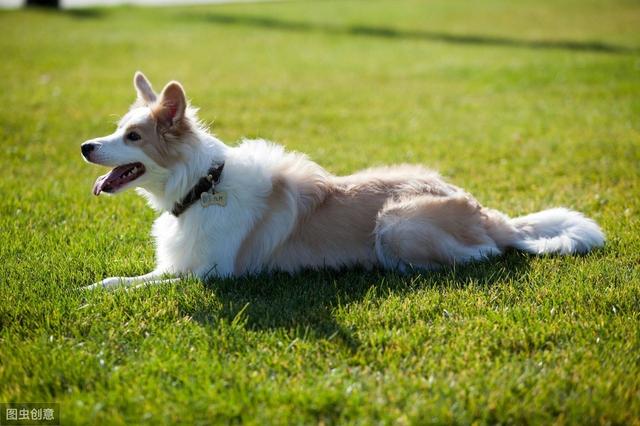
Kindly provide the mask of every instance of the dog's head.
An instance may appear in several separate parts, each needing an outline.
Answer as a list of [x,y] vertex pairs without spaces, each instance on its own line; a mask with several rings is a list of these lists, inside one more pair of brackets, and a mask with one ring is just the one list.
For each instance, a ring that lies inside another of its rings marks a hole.
[[187,103],[185,93],[181,85],[174,81],[167,84],[159,95],[154,92],[150,83],[140,71],[134,75],[134,85],[139,99],[130,110],[120,121],[115,132],[110,135],[89,140],[82,144],[81,151],[84,159],[88,162],[114,168],[110,172],[98,178],[93,186],[93,194],[98,195],[102,192],[114,194],[132,186],[143,186],[158,183],[149,181],[167,176],[171,167],[180,162],[186,145],[190,139],[189,135],[193,133],[195,124],[187,115]]

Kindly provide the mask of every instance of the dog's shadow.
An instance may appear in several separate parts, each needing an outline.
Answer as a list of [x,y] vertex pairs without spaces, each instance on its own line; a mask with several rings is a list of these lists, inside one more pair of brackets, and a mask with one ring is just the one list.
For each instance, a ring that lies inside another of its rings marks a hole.
[[331,339],[354,351],[359,345],[355,332],[341,325],[336,319],[336,309],[367,299],[378,299],[400,294],[405,294],[427,288],[436,288],[447,291],[472,285],[488,288],[498,283],[516,279],[528,270],[531,256],[510,250],[506,255],[470,265],[446,268],[438,271],[420,271],[403,275],[381,271],[367,271],[359,269],[338,272],[325,270],[321,271],[308,271],[294,275],[281,273],[236,279],[216,280],[205,283],[205,291],[212,293],[211,302],[180,306],[181,313],[206,326],[222,320],[235,324],[242,324],[243,328],[255,330],[281,329],[294,338],[305,339]]

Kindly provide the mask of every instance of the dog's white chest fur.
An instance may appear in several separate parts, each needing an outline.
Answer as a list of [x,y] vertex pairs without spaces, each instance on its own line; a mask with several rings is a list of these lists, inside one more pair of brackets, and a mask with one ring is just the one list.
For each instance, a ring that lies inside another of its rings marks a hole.
[[216,191],[223,192],[226,198],[224,204],[196,202],[177,218],[169,212],[163,213],[154,223],[152,233],[156,241],[158,269],[173,273],[190,273],[200,277],[211,276],[230,276],[234,274],[235,261],[242,242],[265,210],[267,199],[272,187],[269,163],[260,163],[258,156],[264,156],[273,150],[283,152],[280,147],[261,141],[247,141],[242,145],[226,152],[225,166],[221,181],[216,187]]
[[227,207],[213,206],[206,209],[210,211],[194,211],[204,209],[196,203],[189,211],[179,218],[167,213],[162,214],[154,224],[152,233],[156,241],[158,267],[164,271],[178,273],[192,273],[198,276],[230,276],[233,272],[234,260],[241,242],[242,230],[247,228],[248,218],[240,212],[232,212],[228,209],[229,214],[223,214],[213,209],[222,209]]

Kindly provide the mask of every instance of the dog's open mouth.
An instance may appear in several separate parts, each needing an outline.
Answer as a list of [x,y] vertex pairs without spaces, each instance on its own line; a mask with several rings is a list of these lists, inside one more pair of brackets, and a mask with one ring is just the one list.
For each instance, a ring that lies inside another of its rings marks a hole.
[[93,188],[93,192],[96,196],[103,192],[110,193],[114,193],[141,176],[146,172],[143,163],[137,162],[116,167],[106,174],[98,178],[95,183]]

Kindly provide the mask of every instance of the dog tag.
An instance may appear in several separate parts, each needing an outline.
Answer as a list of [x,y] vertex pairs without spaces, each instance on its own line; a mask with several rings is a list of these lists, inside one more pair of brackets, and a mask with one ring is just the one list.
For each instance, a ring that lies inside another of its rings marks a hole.
[[226,206],[227,200],[227,192],[217,192],[213,193],[207,192],[203,192],[200,197],[201,203],[203,207],[208,207],[212,205]]

